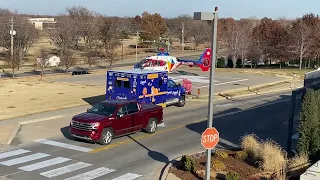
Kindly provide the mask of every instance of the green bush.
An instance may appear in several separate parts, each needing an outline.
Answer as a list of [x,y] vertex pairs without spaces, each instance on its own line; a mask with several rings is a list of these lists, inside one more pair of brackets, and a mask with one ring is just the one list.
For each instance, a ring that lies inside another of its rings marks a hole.
[[215,153],[215,155],[224,159],[228,158],[228,153],[222,150],[217,150]]
[[217,58],[217,68],[225,68],[225,58],[224,57],[221,57]]
[[224,163],[218,160],[212,159],[211,162],[211,167],[215,169],[216,170],[224,170],[226,167]]
[[310,155],[310,159],[317,159],[318,153],[320,150],[320,123],[319,119],[320,115],[320,91],[318,90],[313,90],[307,89],[306,93],[303,99],[302,106],[301,114],[300,117],[301,117],[300,124],[298,130],[300,134],[300,138],[299,138],[297,147],[299,152],[302,153],[309,153]]
[[227,174],[225,179],[228,180],[236,180],[240,179],[240,175],[237,173],[233,171],[229,171]]
[[235,157],[242,160],[246,160],[248,156],[248,153],[244,151],[238,151],[235,153]]
[[193,172],[194,170],[194,164],[193,159],[189,156],[183,155],[181,159],[181,161],[184,165],[184,169],[190,172]]

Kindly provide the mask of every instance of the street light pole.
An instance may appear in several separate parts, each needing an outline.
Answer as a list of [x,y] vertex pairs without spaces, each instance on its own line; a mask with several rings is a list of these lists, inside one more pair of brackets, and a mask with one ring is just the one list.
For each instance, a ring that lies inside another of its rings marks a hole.
[[137,34],[136,39],[136,54],[135,61],[137,61],[138,51],[138,43],[139,35],[139,31],[137,31],[136,36]]
[[[214,91],[214,83],[215,67],[216,57],[217,37],[217,25],[218,21],[217,16],[218,9],[219,8],[215,7],[214,17],[212,30],[212,34],[211,51],[212,51],[211,56],[211,62],[212,60],[210,71],[210,79],[209,98],[209,110],[208,115],[209,119],[208,120],[208,128],[211,128],[213,125],[213,111]],[[206,173],[206,180],[210,180],[210,176],[211,156],[211,149],[207,149],[207,154]]]
[[[218,7],[215,7],[215,9],[214,13],[199,12],[195,12],[194,15],[194,19],[197,20],[213,20],[212,34],[211,47],[211,53],[210,82],[209,92],[208,113],[208,117],[207,128],[209,128],[213,127],[213,112],[214,92],[214,82],[215,68],[216,58],[217,38],[217,33],[218,13]],[[206,152],[207,159],[206,162],[206,180],[210,180],[210,176],[211,158],[211,149],[207,149]]]

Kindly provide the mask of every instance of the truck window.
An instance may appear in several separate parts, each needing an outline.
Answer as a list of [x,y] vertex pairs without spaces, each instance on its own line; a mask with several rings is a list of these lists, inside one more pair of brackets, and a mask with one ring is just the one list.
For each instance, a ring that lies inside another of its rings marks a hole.
[[123,107],[120,107],[117,113],[117,115],[127,115],[127,107],[125,106],[121,106]]
[[127,105],[128,113],[128,114],[132,114],[138,112],[139,110],[137,103],[131,103]]
[[176,85],[176,83],[174,81],[170,80],[168,82],[168,87],[175,87]]
[[88,113],[97,114],[106,116],[110,116],[115,112],[116,108],[116,106],[106,104],[102,103],[99,103],[95,105],[90,109],[89,108]]
[[161,87],[163,83],[162,79],[160,77],[159,82],[159,87]]
[[118,87],[121,87],[121,80],[116,80],[115,84],[117,88]]
[[130,89],[130,81],[124,81],[124,87]]

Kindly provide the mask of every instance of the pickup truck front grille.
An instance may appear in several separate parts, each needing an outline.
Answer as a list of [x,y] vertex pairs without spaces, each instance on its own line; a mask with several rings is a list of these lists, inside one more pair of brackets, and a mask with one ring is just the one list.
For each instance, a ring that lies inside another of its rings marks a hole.
[[88,123],[84,123],[75,121],[73,121],[71,127],[76,129],[86,131],[91,131],[93,130],[93,126],[92,125]]

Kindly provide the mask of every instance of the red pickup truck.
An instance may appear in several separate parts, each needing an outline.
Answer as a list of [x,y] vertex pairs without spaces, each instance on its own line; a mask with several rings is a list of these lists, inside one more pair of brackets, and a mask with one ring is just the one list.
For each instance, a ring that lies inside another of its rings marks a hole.
[[110,144],[113,138],[122,135],[128,134],[139,131],[144,130],[149,133],[153,133],[157,130],[157,125],[163,123],[163,107],[153,104],[141,104],[135,101],[119,100],[106,100],[99,103],[95,104],[92,108],[87,110],[87,112],[76,115],[73,117],[70,123],[69,130],[70,134],[76,139],[82,139],[100,143],[100,144],[105,145]]

